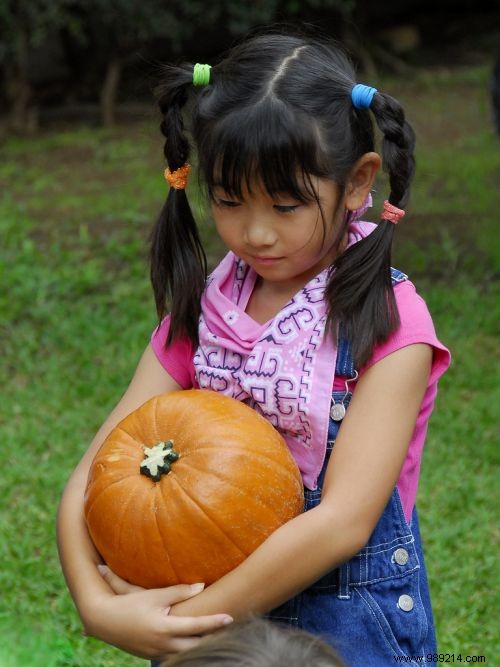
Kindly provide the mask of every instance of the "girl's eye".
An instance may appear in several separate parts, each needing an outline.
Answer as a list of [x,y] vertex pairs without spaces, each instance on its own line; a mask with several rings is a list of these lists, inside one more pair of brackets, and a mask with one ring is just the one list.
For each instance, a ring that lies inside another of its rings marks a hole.
[[299,208],[299,205],[280,205],[274,204],[274,209],[281,213],[291,213],[295,211],[295,210]]
[[240,203],[236,201],[231,200],[217,199],[216,201],[217,205],[221,206],[222,207],[234,208],[235,207],[240,206]]

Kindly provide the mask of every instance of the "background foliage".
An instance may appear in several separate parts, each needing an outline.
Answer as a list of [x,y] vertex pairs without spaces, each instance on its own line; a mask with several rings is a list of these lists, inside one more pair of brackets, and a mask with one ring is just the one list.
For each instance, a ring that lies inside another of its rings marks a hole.
[[103,125],[110,126],[116,121],[116,101],[127,102],[129,107],[150,95],[148,83],[152,63],[179,58],[187,52],[190,59],[212,62],[213,58],[254,26],[276,22],[303,23],[319,26],[348,44],[371,78],[379,65],[401,73],[408,72],[407,63],[424,55],[443,61],[452,59],[470,62],[478,50],[491,50],[492,59],[500,41],[500,0],[442,0],[438,3],[427,0],[386,0],[383,4],[360,0],[258,0],[247,4],[236,0],[214,0],[208,3],[197,0],[0,0],[0,134],[14,131],[33,132],[49,118],[73,115],[98,114]]

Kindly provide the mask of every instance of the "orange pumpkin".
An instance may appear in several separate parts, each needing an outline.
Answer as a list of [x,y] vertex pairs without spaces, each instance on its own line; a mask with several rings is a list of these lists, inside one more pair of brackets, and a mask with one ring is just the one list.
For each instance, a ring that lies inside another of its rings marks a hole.
[[276,529],[303,510],[303,488],[300,473],[282,437],[266,419],[240,401],[207,390],[184,390],[161,395],[151,399],[124,419],[108,436],[92,463],[85,496],[85,514],[89,531],[96,548],[113,571],[130,582],[148,588],[184,583],[204,582],[208,585],[236,567]]

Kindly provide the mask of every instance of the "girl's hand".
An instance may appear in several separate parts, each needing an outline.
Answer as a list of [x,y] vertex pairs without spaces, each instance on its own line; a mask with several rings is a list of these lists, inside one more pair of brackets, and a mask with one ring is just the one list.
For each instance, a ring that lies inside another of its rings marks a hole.
[[196,646],[204,635],[214,632],[232,621],[231,617],[225,614],[194,617],[170,616],[169,612],[171,605],[193,597],[203,590],[203,584],[173,586],[168,588],[148,590],[128,583],[116,575],[107,566],[99,566],[99,571],[112,590],[112,594],[102,596],[94,608],[93,618],[86,624],[86,633],[98,638],[138,657],[149,659],[159,659],[176,652],[183,651]]

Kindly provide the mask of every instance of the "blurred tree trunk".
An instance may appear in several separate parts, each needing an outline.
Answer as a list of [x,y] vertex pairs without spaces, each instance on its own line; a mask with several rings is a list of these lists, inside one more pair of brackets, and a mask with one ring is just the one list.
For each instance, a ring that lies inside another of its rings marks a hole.
[[103,84],[101,88],[100,100],[101,122],[106,127],[110,127],[115,124],[116,116],[116,101],[123,68],[123,58],[115,54],[108,63],[106,73]]
[[28,43],[28,36],[25,30],[19,25],[18,37],[16,41],[15,58],[12,63],[5,66],[4,71],[5,92],[9,111],[7,123],[8,128],[23,133],[34,133],[38,128],[38,112],[33,100],[33,89],[29,80],[28,65],[29,48]]

